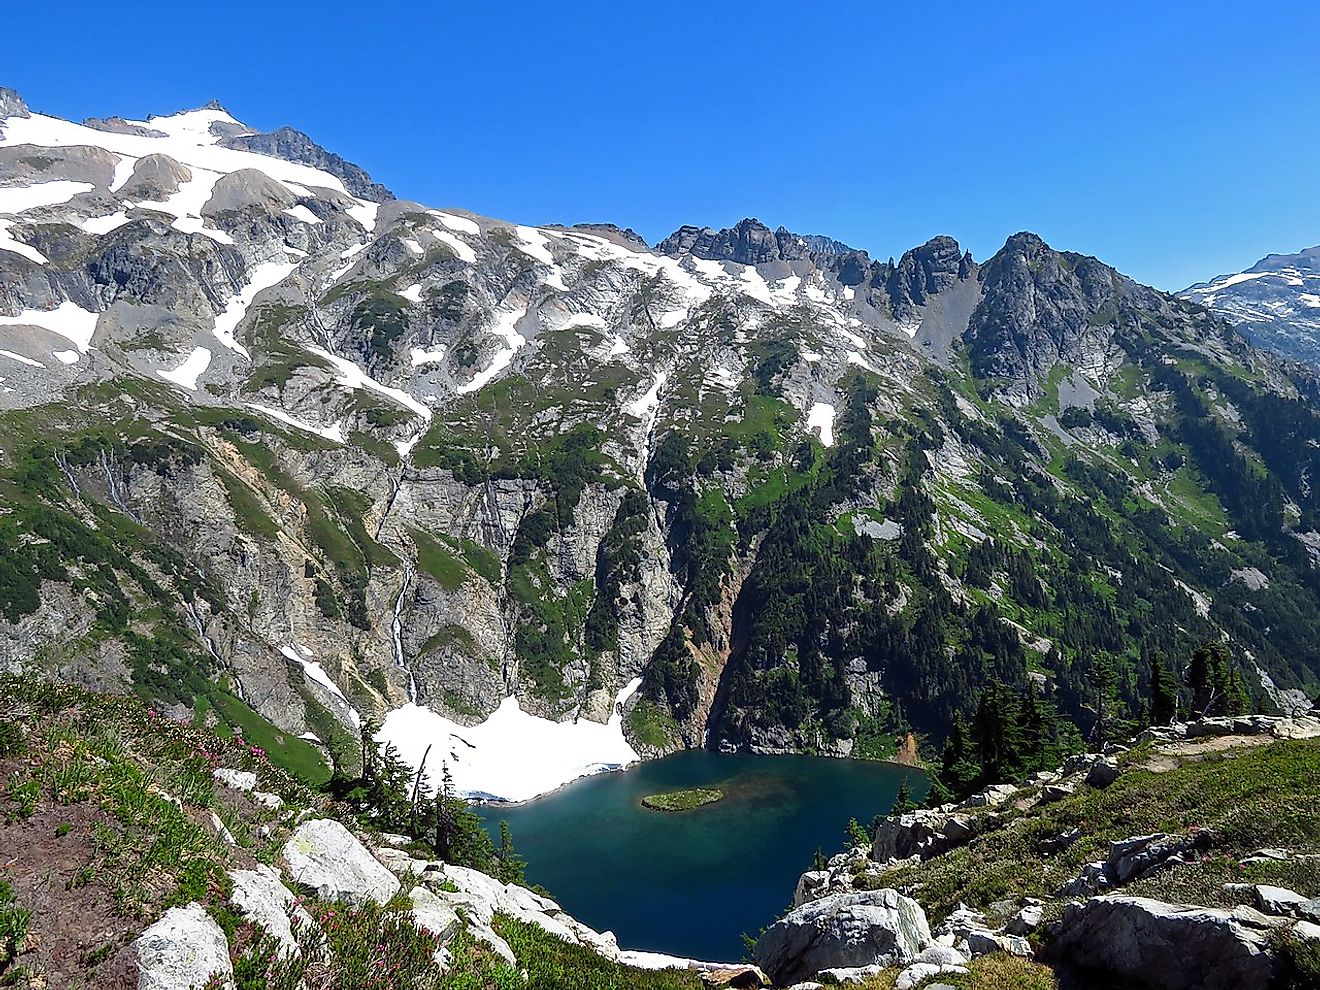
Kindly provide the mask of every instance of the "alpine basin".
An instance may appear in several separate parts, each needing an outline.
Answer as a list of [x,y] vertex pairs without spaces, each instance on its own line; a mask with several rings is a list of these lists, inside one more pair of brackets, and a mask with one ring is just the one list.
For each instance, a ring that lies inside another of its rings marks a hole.
[[[905,777],[917,798],[925,792],[926,780],[918,770],[880,762],[795,756],[759,756],[690,751],[620,771],[580,779],[547,796],[523,805],[491,805],[476,809],[496,838],[501,820],[508,820],[517,851],[528,861],[527,881],[545,886],[566,911],[597,930],[614,930],[622,946],[711,961],[733,961],[744,956],[743,934],[754,935],[788,908],[798,876],[810,867],[817,848],[829,855],[841,849],[850,816],[864,823],[889,810]],[[639,802],[648,793],[715,785],[726,791],[724,800],[685,812],[673,813],[644,809]]]

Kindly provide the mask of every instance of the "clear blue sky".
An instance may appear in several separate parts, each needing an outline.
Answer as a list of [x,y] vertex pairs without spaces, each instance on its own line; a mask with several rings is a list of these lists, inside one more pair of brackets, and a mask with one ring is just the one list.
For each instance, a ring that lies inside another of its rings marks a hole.
[[1264,254],[1320,244],[1320,6],[1306,2],[1283,8],[1212,2],[1077,3],[691,2],[510,2],[201,3],[15,3],[7,7],[0,82],[21,90],[35,109],[68,117],[162,113],[215,98],[253,127],[292,124],[373,173],[401,196],[528,223],[614,221],[655,241],[683,223],[721,226],[750,215],[803,232],[826,233],[886,258],[939,233],[951,234],[983,260],[1017,229],[1034,229],[1056,246],[1096,255],[1141,280],[1169,289],[1248,265]]

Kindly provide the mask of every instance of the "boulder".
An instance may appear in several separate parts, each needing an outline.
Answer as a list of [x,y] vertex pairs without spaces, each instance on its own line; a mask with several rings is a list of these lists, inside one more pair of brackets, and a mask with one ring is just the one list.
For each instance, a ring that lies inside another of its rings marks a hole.
[[283,848],[282,855],[291,881],[315,891],[322,899],[334,901],[341,900],[359,904],[370,901],[380,904],[388,902],[400,888],[399,880],[341,823],[333,819],[312,819],[301,823]]
[[1058,938],[1048,947],[1047,957],[1058,965],[1082,967],[1119,978],[1158,986],[1164,990],[1236,990],[1268,986],[1277,968],[1268,950],[1270,932],[1278,923],[1247,907],[1230,911],[1170,904],[1139,897],[1104,896],[1066,906]]
[[779,984],[790,984],[829,969],[902,965],[910,962],[932,942],[930,930],[923,909],[913,900],[888,888],[879,890],[832,895],[795,909],[764,932],[753,949],[754,960]]
[[966,975],[970,971],[963,965],[947,965],[917,962],[912,964],[901,972],[894,983],[894,990],[911,990],[929,978],[941,975]]
[[978,821],[974,816],[942,809],[923,809],[896,815],[887,816],[877,830],[870,858],[882,863],[917,856],[926,859],[969,841],[978,831]]
[[1258,909],[1267,914],[1274,915],[1300,917],[1302,909],[1308,902],[1308,898],[1289,889],[1276,886],[1258,884],[1253,887],[1254,900]]
[[255,773],[228,768],[215,768],[212,775],[216,781],[226,787],[243,792],[252,792],[257,784],[257,778]]
[[1083,897],[1148,877],[1167,865],[1191,861],[1211,845],[1212,837],[1208,831],[1198,830],[1185,835],[1177,836],[1159,833],[1131,837],[1111,843],[1109,855],[1106,861],[1086,864],[1079,875],[1059,890],[1061,895],[1071,897]]
[[424,886],[418,886],[408,893],[413,906],[409,912],[418,927],[447,942],[461,929],[462,923],[456,912],[434,893]]
[[1091,766],[1087,772],[1085,779],[1087,785],[1097,788],[1104,788],[1109,786],[1117,780],[1121,773],[1118,761],[1110,755],[1096,760]]
[[913,962],[941,965],[965,965],[969,961],[967,956],[955,948],[939,945],[931,945],[918,954]]
[[1006,932],[1013,935],[1025,936],[1038,929],[1044,921],[1044,906],[1038,903],[1032,903],[1025,906],[1011,919],[1005,927]]
[[297,916],[301,924],[312,925],[311,918],[304,909],[295,906],[293,895],[283,883],[280,874],[270,866],[260,865],[254,870],[238,870],[229,872],[232,884],[231,902],[245,918],[264,930],[279,942],[283,953],[289,956],[299,955],[299,950],[293,930],[292,919]]
[[1058,834],[1048,839],[1041,840],[1038,844],[1039,851],[1045,855],[1050,855],[1068,848],[1081,837],[1082,831],[1080,827],[1075,827]]
[[229,988],[233,987],[233,969],[227,940],[223,931],[200,904],[194,902],[182,907],[172,908],[142,933],[134,943],[139,967],[138,990],[200,990],[217,976],[220,987]]
[[1010,784],[994,784],[968,798],[962,803],[961,807],[970,808],[989,807],[1004,803],[1016,793],[1018,788]]
[[805,872],[800,876],[794,892],[793,906],[798,907],[823,896],[828,892],[831,878],[831,872],[827,870],[815,870]]
[[1073,795],[1075,789],[1073,785],[1065,783],[1049,784],[1042,788],[1039,800],[1039,804],[1048,804],[1061,801]]
[[1026,939],[1020,936],[986,929],[968,931],[959,945],[965,944],[968,955],[973,958],[1000,952],[1029,959],[1034,953]]

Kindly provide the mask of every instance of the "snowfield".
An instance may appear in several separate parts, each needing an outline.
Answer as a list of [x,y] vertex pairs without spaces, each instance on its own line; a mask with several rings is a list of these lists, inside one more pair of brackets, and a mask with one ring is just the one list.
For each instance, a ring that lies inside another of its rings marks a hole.
[[607,724],[584,719],[559,723],[523,712],[515,696],[507,698],[485,721],[470,727],[459,725],[421,705],[409,704],[388,714],[376,738],[379,745],[392,744],[404,761],[416,771],[426,753],[427,776],[432,792],[440,780],[442,764],[451,772],[456,795],[468,798],[501,801],[525,801],[549,792],[579,777],[628,766],[640,758],[622,735],[622,706],[641,685],[640,677],[628,683],[619,694]]

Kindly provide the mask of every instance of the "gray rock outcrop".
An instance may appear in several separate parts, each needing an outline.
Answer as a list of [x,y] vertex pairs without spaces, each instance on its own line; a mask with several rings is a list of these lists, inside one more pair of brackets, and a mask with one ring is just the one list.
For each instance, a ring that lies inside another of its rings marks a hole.
[[224,931],[199,903],[192,903],[186,906],[171,908],[160,919],[145,930],[134,943],[139,965],[138,990],[201,990],[215,977],[219,977],[221,987],[232,987],[233,968]]
[[925,913],[915,901],[891,889],[832,895],[795,909],[764,932],[752,951],[756,963],[779,983],[793,983],[830,969],[901,965],[911,962],[932,940]]
[[1239,990],[1267,987],[1276,973],[1276,963],[1269,951],[1270,934],[1279,924],[1249,907],[1230,911],[1177,905],[1136,897],[1103,896],[1066,907],[1058,939],[1049,947],[1048,958],[1060,964],[1084,967],[1127,980],[1141,981],[1168,990]]

